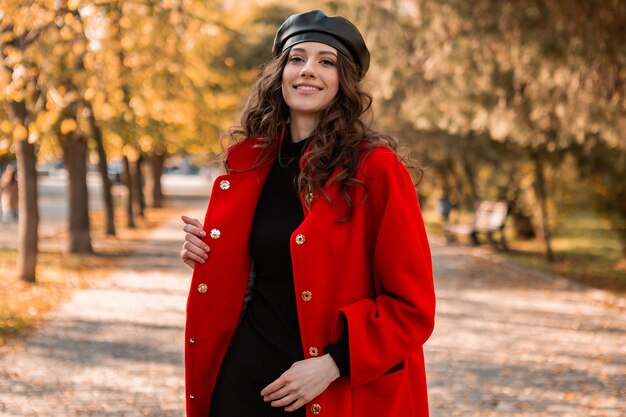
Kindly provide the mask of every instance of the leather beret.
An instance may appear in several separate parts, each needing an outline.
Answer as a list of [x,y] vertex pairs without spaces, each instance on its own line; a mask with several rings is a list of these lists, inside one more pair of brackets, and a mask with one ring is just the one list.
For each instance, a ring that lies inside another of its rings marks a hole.
[[291,15],[280,27],[276,34],[273,47],[273,55],[278,56],[285,50],[299,43],[308,42],[319,42],[332,46],[352,60],[356,64],[359,74],[359,80],[363,78],[369,68],[370,55],[364,40],[358,29],[348,20],[340,16],[328,16],[320,10],[314,10],[304,13]]

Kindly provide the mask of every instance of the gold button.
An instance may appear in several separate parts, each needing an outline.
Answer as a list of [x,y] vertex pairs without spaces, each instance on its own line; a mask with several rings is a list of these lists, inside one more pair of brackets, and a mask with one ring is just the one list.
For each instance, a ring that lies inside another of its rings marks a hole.
[[198,292],[203,294],[207,292],[208,288],[208,287],[205,283],[201,283],[200,285],[199,283],[198,289],[197,287]]
[[193,337],[189,339],[189,344],[191,345],[195,344],[195,337],[194,339]]
[[191,394],[190,394],[189,398],[191,399],[189,400],[194,400],[195,399],[195,395]]
[[308,350],[309,354],[314,357],[318,356],[318,349],[315,347],[310,347]]
[[321,405],[317,404],[312,404],[310,408],[312,413],[316,415],[321,413]]
[[301,294],[302,299],[306,302],[310,301],[312,297],[312,295],[310,291],[303,291]]
[[305,240],[305,236],[302,234],[298,234],[295,239],[295,240],[298,245],[300,245],[304,244]]
[[223,190],[228,190],[230,187],[230,182],[227,180],[222,180],[220,183],[220,188]]
[[220,230],[218,229],[212,229],[210,232],[210,234],[211,238],[215,239],[215,240],[220,238],[221,234]]

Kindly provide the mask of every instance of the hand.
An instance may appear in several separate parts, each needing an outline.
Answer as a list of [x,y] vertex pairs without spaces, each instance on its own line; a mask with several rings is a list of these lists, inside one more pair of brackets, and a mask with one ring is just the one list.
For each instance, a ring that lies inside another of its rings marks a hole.
[[206,233],[203,229],[202,224],[197,219],[188,217],[183,215],[181,218],[185,224],[183,230],[186,232],[185,239],[180,255],[181,259],[190,267],[193,269],[197,263],[204,263],[210,249],[200,238],[205,237]]
[[284,407],[287,412],[293,411],[301,407],[312,400],[319,395],[336,379],[340,376],[339,369],[330,355],[327,354],[321,357],[308,359],[296,362],[277,379],[262,390],[261,394],[266,402],[271,401],[272,407]]

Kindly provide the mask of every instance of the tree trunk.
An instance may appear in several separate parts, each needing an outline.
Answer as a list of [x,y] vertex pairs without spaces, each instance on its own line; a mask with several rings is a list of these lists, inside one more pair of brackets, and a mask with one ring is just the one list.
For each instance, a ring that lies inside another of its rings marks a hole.
[[130,163],[131,176],[130,177],[131,181],[131,185],[133,189],[133,201],[135,212],[139,217],[144,218],[145,216],[145,202],[143,190],[143,186],[142,163],[143,159],[140,155],[136,160]]
[[134,219],[133,202],[133,189],[132,185],[130,163],[126,155],[125,157],[124,155],[123,160],[122,181],[127,191],[126,205],[127,225],[128,228],[133,229],[136,227]]
[[462,165],[463,173],[468,184],[470,193],[469,195],[471,201],[467,202],[468,207],[474,207],[479,199],[478,194],[476,183],[476,176],[473,167],[466,154],[462,158]]
[[88,119],[91,132],[91,136],[95,142],[98,155],[98,167],[100,175],[102,179],[102,192],[104,212],[104,219],[105,233],[110,236],[116,236],[114,210],[114,204],[112,194],[112,187],[110,179],[108,175],[108,167],[105,149],[104,149],[102,133],[95,119],[91,105],[89,103],[85,103],[85,107],[88,111]]
[[159,149],[155,149],[150,152],[148,168],[146,178],[146,202],[148,207],[157,208],[163,207],[163,196],[161,182],[162,172],[165,160],[165,154]]
[[551,231],[549,223],[549,218],[547,210],[547,195],[543,165],[538,154],[534,154],[532,157],[534,168],[534,189],[537,202],[540,221],[540,234],[544,241],[546,258],[551,264],[555,259],[551,244]]
[[[38,199],[38,193],[35,146],[26,139],[16,141],[16,145],[18,191],[17,274],[21,280],[32,283],[36,281],[36,269],[38,250],[38,226],[39,222]],[[8,101],[6,105],[8,115],[15,125],[28,126],[28,111],[24,102]]]
[[39,222],[38,201],[38,190],[36,166],[36,157],[34,145],[25,140],[18,140],[17,145],[18,185],[19,195],[18,199],[19,203],[17,246],[17,272],[20,279],[31,283],[36,281],[36,269],[38,250],[38,226]]
[[93,253],[93,248],[91,243],[89,213],[87,179],[87,167],[86,163],[87,151],[87,141],[85,137],[71,135],[62,139],[62,147],[64,154],[64,160],[65,166],[68,172],[68,185],[67,183],[69,214],[68,220],[69,230],[69,239],[67,249],[69,253]]
[[[463,184],[460,177],[457,173],[452,159],[446,157],[446,165],[447,171],[449,175],[449,180],[453,194],[454,198],[451,198],[451,203],[454,209],[460,210],[461,207],[464,200],[464,193]],[[470,205],[469,209],[474,209]]]

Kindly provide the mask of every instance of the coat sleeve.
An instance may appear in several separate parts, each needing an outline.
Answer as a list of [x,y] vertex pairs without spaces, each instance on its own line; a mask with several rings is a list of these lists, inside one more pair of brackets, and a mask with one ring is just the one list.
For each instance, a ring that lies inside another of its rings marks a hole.
[[375,149],[365,161],[363,168],[368,195],[365,203],[367,212],[374,227],[375,245],[373,249],[373,278],[377,292],[374,299],[362,299],[344,307],[339,311],[345,316],[348,330],[350,365],[350,381],[353,386],[373,380],[398,364],[412,352],[420,348],[432,332],[434,324],[435,300],[430,251],[414,185],[408,171],[390,149]]

